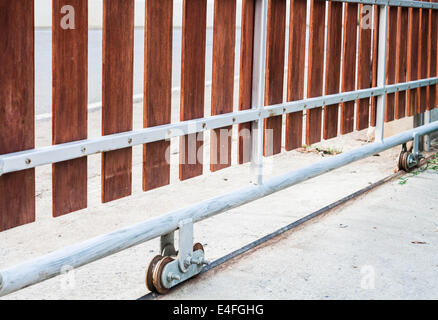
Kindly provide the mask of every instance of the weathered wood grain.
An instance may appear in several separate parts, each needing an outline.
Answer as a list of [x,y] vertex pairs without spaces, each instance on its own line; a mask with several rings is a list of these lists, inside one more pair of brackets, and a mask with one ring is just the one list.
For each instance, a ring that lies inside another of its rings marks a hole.
[[[394,84],[396,76],[396,68],[397,30],[397,7],[390,6],[388,9],[388,18],[387,41],[386,68],[386,72],[385,76],[387,85]],[[389,122],[395,120],[395,93],[385,95],[386,102],[385,103],[385,122]]]
[[[306,24],[307,4],[307,0],[291,0],[290,9],[289,34],[288,67],[287,101],[303,100],[304,96],[305,58],[306,36]],[[288,151],[293,150],[302,146],[303,118],[303,111],[297,112],[286,114],[286,140],[285,149]]]
[[[234,74],[235,51],[236,15],[236,0],[223,0],[214,2],[213,50],[212,87],[212,115],[228,113],[233,112]],[[232,126],[211,130],[210,168],[212,172],[231,166],[232,128]]]
[[[171,122],[172,75],[173,4],[173,0],[163,0],[159,1],[151,0],[146,0],[146,4],[145,15],[146,19],[145,30],[145,52],[144,63],[145,67],[144,86],[144,128],[149,127],[167,124]],[[170,183],[170,141],[158,141],[153,143],[145,144],[143,150],[143,190],[146,191],[166,185]]]
[[[419,36],[419,9],[409,8],[408,23],[408,47],[407,70],[407,81],[412,81],[418,79],[418,62],[419,54],[418,56]],[[419,108],[418,89],[411,89],[407,91],[407,116],[412,116],[417,114]]]
[[[182,56],[181,85],[181,112],[180,117],[182,122],[183,121],[204,117],[205,64],[206,28],[206,16],[207,0],[184,0],[183,5]],[[180,138],[180,180],[185,180],[197,176],[202,175],[203,169],[203,133],[191,134]]]
[[[303,100],[304,96],[305,58],[306,36],[306,24],[307,4],[307,0],[291,0],[290,9],[289,34],[288,67],[287,101]],[[288,151],[293,150],[302,146],[303,118],[303,111],[297,112],[286,114],[286,140],[285,149]]]
[[[254,40],[255,0],[242,0],[242,7],[241,32],[240,72],[239,87],[239,110],[246,110],[252,107],[253,70]],[[251,123],[243,123],[238,125],[239,138],[238,139],[238,164],[248,163],[251,159],[252,142],[251,133]]]
[[[356,53],[357,37],[358,5],[353,3],[344,3],[344,22],[342,68],[342,87],[341,85],[342,92],[355,91],[356,64]],[[354,115],[355,101],[350,101],[341,103],[341,119],[340,130],[341,134],[346,134],[352,132],[354,129]]]
[[[325,21],[325,1],[315,0],[311,0],[310,7],[310,31],[309,35],[308,68],[308,79],[307,96],[308,98],[320,96],[323,94],[323,79],[324,57],[324,47],[325,27],[323,21]],[[306,119],[306,144],[309,145],[320,141],[321,139],[322,108],[315,108],[307,110]]]
[[[52,131],[52,144],[57,144],[86,139],[87,135],[88,75],[88,2],[80,0],[54,0],[52,10],[53,18],[52,33],[53,77],[52,102],[53,106]],[[87,157],[54,164],[52,168],[53,203],[53,216],[57,217],[87,207]],[[74,8],[74,29],[64,28],[61,23],[65,13],[61,13],[61,9],[68,4]]]
[[[343,7],[342,3],[332,2],[328,2],[327,38],[326,68],[325,79],[325,94],[327,95],[339,93],[340,87],[341,57],[342,43],[342,15]],[[324,139],[330,139],[336,137],[338,132],[338,114],[339,104],[329,105],[324,107],[324,120],[323,135]]]
[[[265,92],[265,105],[271,105],[281,103],[283,100],[284,66],[285,62],[285,39],[286,17],[286,0],[269,0],[268,5],[267,30],[266,65]],[[264,155],[269,156],[277,154],[281,152],[282,129],[282,116],[276,116],[265,119],[264,130]]]
[[[34,0],[15,1],[5,0],[0,0],[0,116],[0,155],[34,148]],[[0,231],[2,231],[35,221],[35,172],[33,168],[25,171],[11,173],[0,176]]]
[[[420,9],[419,22],[419,44],[418,51],[419,49],[418,58],[418,79],[423,79],[427,78],[428,72],[428,63],[429,53],[428,49],[429,27],[429,9]],[[418,88],[419,101],[418,110],[419,113],[422,113],[426,111],[428,103],[427,100],[427,86],[422,87]],[[428,0],[421,0],[426,1]]]
[[[407,59],[408,21],[408,8],[398,7],[397,26],[397,54],[396,79],[396,83],[401,83],[406,82],[407,63]],[[406,116],[406,91],[400,91],[396,92],[395,109],[395,115],[396,119],[400,119]]]
[[[133,63],[134,41],[134,0],[104,0],[103,5],[103,88],[102,96],[103,100],[102,115],[102,135],[108,135],[132,130],[133,124]],[[131,195],[132,189],[132,147],[119,150],[108,152],[102,154],[102,202],[108,202]]]

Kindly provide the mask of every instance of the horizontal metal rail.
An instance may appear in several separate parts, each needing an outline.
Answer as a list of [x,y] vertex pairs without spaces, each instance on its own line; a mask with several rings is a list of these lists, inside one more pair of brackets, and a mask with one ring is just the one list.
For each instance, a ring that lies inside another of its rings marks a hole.
[[434,9],[438,9],[438,3],[434,3],[418,1],[400,0],[330,0],[328,1],[338,2],[342,2],[353,3],[373,5],[386,6],[386,5],[391,6],[406,7],[415,8]]
[[74,159],[99,153],[117,150],[134,146],[168,139],[185,135],[229,126],[235,124],[250,122],[265,118],[344,102],[376,96],[437,84],[438,77],[390,85],[360,90],[318,97],[268,106],[262,109],[252,109],[181,122],[110,135],[40,148],[8,154],[0,155],[0,175],[7,173],[19,171],[45,165]]
[[188,219],[197,222],[269,195],[304,181],[359,160],[412,140],[414,136],[426,135],[438,130],[438,121],[431,123],[388,138],[381,142],[376,142],[354,150],[328,158],[324,160],[266,181],[262,185],[251,186],[186,207],[156,218],[104,235],[99,236],[84,242],[64,248],[36,259],[0,271],[0,296],[7,294],[58,275],[65,266],[76,268],[142,243],[177,230],[179,222]]

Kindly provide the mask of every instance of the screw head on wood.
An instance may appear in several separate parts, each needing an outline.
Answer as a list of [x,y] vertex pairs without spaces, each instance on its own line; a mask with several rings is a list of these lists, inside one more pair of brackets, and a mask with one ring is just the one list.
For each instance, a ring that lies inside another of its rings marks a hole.
[[27,158],[25,161],[25,162],[28,166],[31,162],[31,159]]

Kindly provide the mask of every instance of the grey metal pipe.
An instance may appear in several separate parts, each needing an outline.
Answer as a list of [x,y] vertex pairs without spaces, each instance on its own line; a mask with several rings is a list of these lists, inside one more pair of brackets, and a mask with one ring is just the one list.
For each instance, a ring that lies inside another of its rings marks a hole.
[[79,267],[131,247],[169,233],[177,229],[180,221],[189,218],[196,222],[248,203],[335,169],[409,141],[413,139],[414,134],[425,135],[438,130],[438,121],[413,129],[386,139],[382,142],[376,142],[354,150],[324,160],[305,167],[268,180],[263,185],[251,186],[186,207],[156,218],[104,235],[93,238],[87,241],[58,250],[46,255],[0,271],[0,296],[2,296],[58,275],[64,266]]

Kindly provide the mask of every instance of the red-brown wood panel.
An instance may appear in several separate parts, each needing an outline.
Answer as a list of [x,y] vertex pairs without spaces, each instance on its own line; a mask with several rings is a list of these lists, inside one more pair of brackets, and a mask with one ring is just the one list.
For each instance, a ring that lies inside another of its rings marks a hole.
[[[0,0],[0,116],[0,155],[34,148],[34,0],[13,1],[7,0]],[[0,175],[0,232],[5,230],[35,221],[35,173],[34,169]]]
[[[407,81],[412,81],[418,79],[418,56],[419,36],[419,9],[409,8],[408,23],[408,47],[407,70]],[[407,116],[412,116],[417,114],[419,108],[418,89],[411,89],[407,91]]]
[[[371,51],[372,37],[369,18],[371,13],[368,8],[372,8],[369,6],[359,5],[359,31],[358,62],[357,89],[363,89],[370,88],[371,84],[371,74],[372,70],[371,61]],[[356,125],[356,130],[362,130],[369,127],[370,98],[357,100]]]
[[[342,77],[342,92],[355,91],[356,64],[356,49],[357,39],[358,5],[351,3],[344,3],[344,22],[343,45]],[[354,113],[355,101],[341,103],[341,121],[340,128],[341,134],[351,133],[354,129]]]
[[[184,0],[183,4],[182,33],[182,59],[181,82],[181,110],[180,117],[182,122],[183,121],[204,117],[205,64],[206,28],[206,0]],[[180,180],[185,180],[197,176],[202,175],[203,169],[203,132],[196,134],[190,134],[181,138],[180,143]]]
[[[396,78],[396,82],[401,83],[406,82],[407,61],[407,57],[408,23],[408,8],[402,7],[398,7],[397,28],[397,53]],[[396,93],[395,108],[395,115],[396,119],[400,119],[405,117],[406,111],[406,91],[400,91]]]
[[[88,102],[87,91],[88,63],[88,2],[81,0],[53,0],[52,52],[53,56],[53,73],[52,106],[53,110],[52,129],[52,144],[66,143],[87,138],[87,106]],[[82,209],[87,207],[87,157],[77,159],[54,164],[52,170],[53,202],[53,216],[58,216]],[[65,15],[74,13],[74,30],[71,19],[67,25]],[[71,6],[74,10],[60,12],[66,6]]]
[[[428,38],[429,43],[428,48],[429,48],[428,61],[428,77],[435,77],[437,74],[437,44],[438,22],[438,10],[429,10],[429,34],[428,32],[429,40]],[[437,104],[436,101],[437,96],[436,93],[437,85],[433,85],[428,87],[428,91],[427,96],[428,105],[427,106],[428,110],[435,108]],[[429,0],[432,2],[438,2],[438,0]]]
[[[311,0],[310,7],[310,26],[308,60],[308,77],[307,96],[308,98],[320,96],[323,94],[323,72],[324,64],[325,18],[325,1],[315,0]],[[306,144],[309,145],[319,142],[321,137],[322,108],[315,108],[307,110],[306,119]]]
[[[148,127],[167,124],[171,122],[172,51],[173,17],[173,0],[146,0],[146,6],[145,15],[146,19],[145,30],[145,59],[144,63],[145,67],[144,86],[144,127]],[[159,141],[145,144],[143,150],[143,190],[146,191],[166,185],[170,183],[170,141]]]
[[[134,30],[134,0],[104,0],[103,5],[103,86],[102,135],[108,135],[132,130],[133,114],[133,64]],[[102,202],[107,202],[122,198],[130,195],[132,190],[132,147],[119,150],[108,152],[102,154]]]
[[[379,30],[379,6],[373,6],[373,34],[372,65],[372,87],[377,87],[377,81],[378,59],[378,42],[379,36],[378,38]],[[377,97],[371,97],[370,123],[370,126],[376,127],[376,119],[377,101]]]
[[[395,83],[396,71],[396,54],[397,42],[396,44],[397,36],[397,7],[390,6],[388,12],[387,44],[386,65],[386,84],[390,85]],[[395,116],[395,93],[385,95],[386,102],[385,103],[385,122],[389,122],[394,120]]]
[[[307,0],[291,0],[290,5],[289,40],[288,63],[288,74],[287,101],[303,100],[304,96],[305,57],[306,37],[306,24]],[[303,111],[297,112],[286,114],[286,140],[285,149],[288,151],[293,150],[302,146],[303,116]]]
[[[418,66],[418,79],[423,79],[427,78],[428,72],[428,58],[429,54],[428,50],[429,26],[429,9],[420,9],[419,28],[420,26],[419,37],[419,48],[418,59],[419,59]],[[425,112],[428,104],[427,99],[427,86],[422,87],[418,88],[419,99],[418,112],[421,113]]]
[[[212,80],[212,115],[228,113],[233,112],[234,73],[235,54],[236,12],[236,0],[223,0],[214,2],[214,19],[213,42],[213,57]],[[232,126],[211,130],[210,168],[212,172],[231,166]]]
[[[242,0],[241,40],[240,67],[239,94],[239,110],[244,110],[252,108],[252,89],[254,41],[255,0]],[[238,126],[239,135],[238,144],[238,163],[241,164],[251,161],[251,155],[252,144],[251,135],[251,123],[243,123]]]
[[[325,94],[327,95],[339,93],[340,87],[341,54],[342,46],[342,2],[328,2],[327,41],[326,65],[325,82]],[[338,132],[338,114],[339,104],[325,106],[324,111],[324,122],[323,135],[324,139],[328,139],[336,137]]]
[[[284,66],[285,62],[285,39],[286,17],[286,0],[269,0],[268,5],[267,30],[266,65],[265,92],[265,105],[271,105],[281,103],[283,99]],[[264,134],[264,156],[270,156],[281,152],[282,126],[282,115],[265,119]]]

